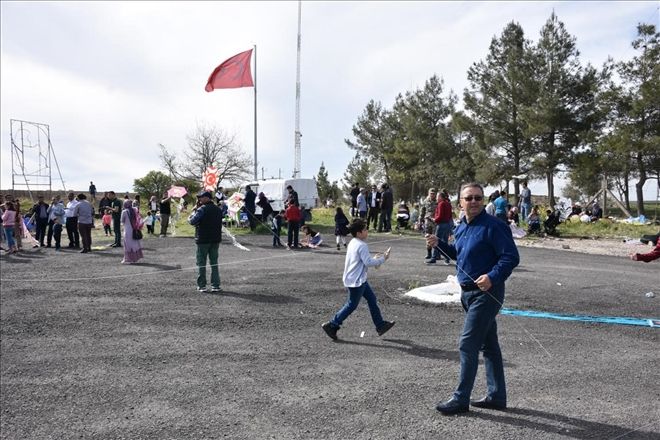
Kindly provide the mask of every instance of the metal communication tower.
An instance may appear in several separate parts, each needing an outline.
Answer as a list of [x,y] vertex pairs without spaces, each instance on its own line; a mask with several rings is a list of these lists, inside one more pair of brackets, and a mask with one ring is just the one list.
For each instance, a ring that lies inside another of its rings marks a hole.
[[297,61],[296,84],[296,99],[294,145],[294,165],[293,178],[301,178],[301,139],[302,135],[300,132],[300,65],[301,43],[301,1],[299,1],[298,8],[298,23],[297,46]]
[[12,192],[18,187],[26,188],[32,199],[32,190],[45,190],[52,191],[52,163],[54,162],[62,184],[62,189],[66,189],[56,157],[51,142],[49,125],[26,121],[11,119],[10,123],[12,176]]

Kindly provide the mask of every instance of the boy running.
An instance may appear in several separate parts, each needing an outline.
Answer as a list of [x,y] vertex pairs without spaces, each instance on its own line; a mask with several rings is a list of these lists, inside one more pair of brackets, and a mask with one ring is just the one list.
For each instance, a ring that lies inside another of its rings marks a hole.
[[367,281],[367,267],[377,267],[384,263],[389,257],[389,249],[382,255],[377,255],[374,259],[370,255],[366,240],[368,236],[368,230],[366,222],[362,219],[354,219],[347,229],[354,238],[348,245],[343,276],[344,285],[348,291],[348,299],[332,320],[322,324],[322,328],[331,339],[337,340],[337,332],[343,322],[357,307],[363,296],[367,301],[372,319],[379,336],[381,336],[394,326],[395,322],[383,320],[380,310],[377,303],[377,299]]

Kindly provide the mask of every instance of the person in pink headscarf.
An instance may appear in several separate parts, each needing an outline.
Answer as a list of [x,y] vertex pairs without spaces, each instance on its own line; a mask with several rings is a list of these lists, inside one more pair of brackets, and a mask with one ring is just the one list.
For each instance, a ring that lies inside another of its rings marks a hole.
[[133,230],[141,230],[142,224],[142,220],[138,213],[137,209],[133,207],[132,201],[129,199],[124,201],[121,216],[121,222],[124,226],[124,259],[122,260],[122,264],[132,264],[137,262],[143,257],[141,239],[134,238]]

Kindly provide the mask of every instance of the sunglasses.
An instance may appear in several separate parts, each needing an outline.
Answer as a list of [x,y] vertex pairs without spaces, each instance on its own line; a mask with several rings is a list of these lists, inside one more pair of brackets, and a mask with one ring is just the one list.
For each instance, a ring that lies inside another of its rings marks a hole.
[[462,199],[468,202],[475,201],[479,202],[483,200],[485,198],[482,196],[470,196],[472,195],[465,197]]

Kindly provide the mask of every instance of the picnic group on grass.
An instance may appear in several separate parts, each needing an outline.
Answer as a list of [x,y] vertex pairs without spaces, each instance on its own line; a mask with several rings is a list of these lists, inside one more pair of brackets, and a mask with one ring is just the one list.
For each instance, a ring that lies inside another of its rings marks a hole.
[[[486,200],[482,186],[476,182],[462,185],[458,199],[460,213],[455,221],[448,190],[429,189],[418,214],[416,204],[410,212],[406,203],[401,202],[396,214],[397,230],[413,228],[425,236],[426,264],[455,261],[465,317],[459,342],[460,370],[456,388],[450,398],[437,403],[436,410],[446,415],[468,412],[471,406],[500,410],[507,409],[507,397],[503,361],[498,339],[496,318],[504,302],[506,281],[521,260],[513,238],[521,217],[527,220],[530,233],[540,230],[539,206],[532,206],[530,193],[525,182],[518,206],[509,205],[504,191],[493,193]],[[369,231],[388,233],[392,230],[393,194],[387,183],[367,191],[356,183],[350,191],[350,221],[340,206],[335,208],[335,242],[337,250],[346,249],[342,281],[348,298],[331,319],[320,325],[331,340],[337,340],[342,325],[358,306],[364,296],[376,331],[379,337],[391,330],[395,323],[384,319],[375,293],[367,281],[368,268],[382,266],[390,256],[390,250],[371,256],[367,242]],[[6,196],[1,208],[6,253],[17,253],[24,240],[38,247],[62,249],[62,233],[66,229],[69,247],[86,254],[92,251],[91,231],[94,227],[94,206],[83,193],[68,193],[66,205],[57,195],[47,204],[41,194],[23,218],[19,200]],[[172,209],[172,197],[166,193],[160,198],[150,197],[144,217],[140,212],[139,195],[132,200],[126,195],[123,202],[110,190],[101,199],[98,206],[105,235],[115,237],[111,247],[124,247],[124,264],[137,263],[142,257],[142,227],[147,225],[147,233],[155,235],[156,217],[160,220],[160,237],[166,237]],[[204,189],[197,194],[197,202],[187,221],[195,227],[197,286],[199,292],[222,293],[218,263],[226,198],[222,191],[215,195]],[[253,232],[261,221],[273,235],[272,247],[285,247],[280,240],[281,228],[287,223],[287,249],[309,248],[316,249],[324,245],[322,234],[305,223],[296,192],[290,185],[284,209],[275,212],[263,192],[257,194],[247,185],[242,199],[249,227]],[[486,373],[486,394],[478,400],[471,399],[478,367],[480,350],[483,354]],[[660,258],[660,242],[657,235],[649,238],[655,245],[654,250],[646,254],[632,254],[631,259],[646,262]],[[544,225],[547,231],[556,226],[550,211]],[[211,268],[210,287],[206,276],[207,261]],[[95,200],[96,187],[90,182],[90,196]],[[260,218],[255,213],[256,205],[263,209]],[[28,225],[34,225],[34,238]],[[305,237],[299,241],[300,229]]]

